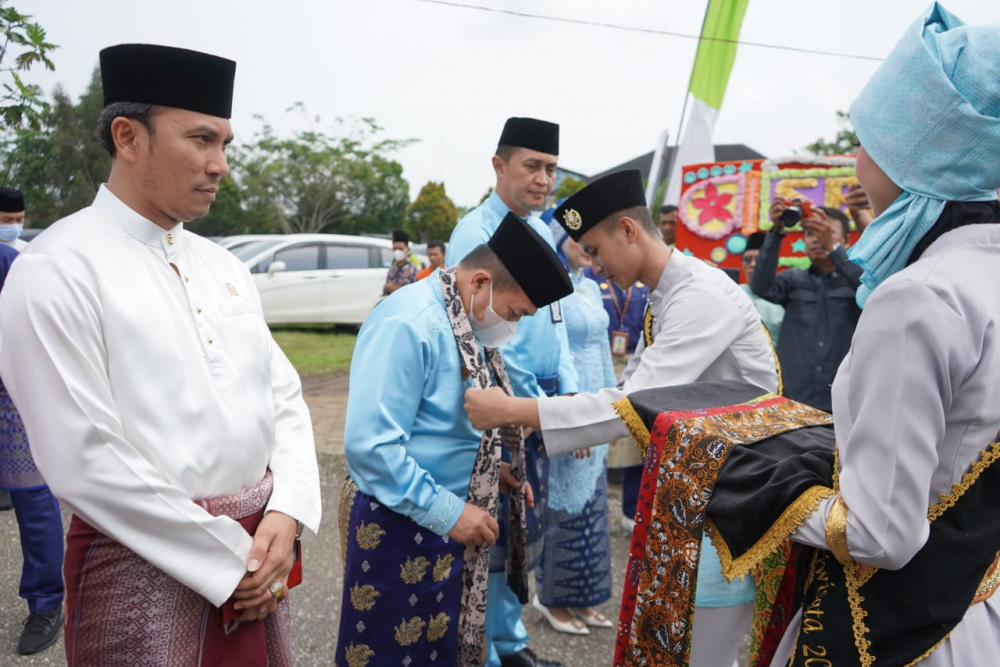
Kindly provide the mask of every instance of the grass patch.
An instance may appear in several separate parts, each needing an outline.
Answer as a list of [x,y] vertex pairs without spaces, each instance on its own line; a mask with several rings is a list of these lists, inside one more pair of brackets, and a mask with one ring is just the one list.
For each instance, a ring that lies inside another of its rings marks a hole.
[[278,328],[272,328],[272,336],[299,373],[305,375],[327,374],[347,372],[349,368],[357,335],[357,327],[328,327],[285,326]]

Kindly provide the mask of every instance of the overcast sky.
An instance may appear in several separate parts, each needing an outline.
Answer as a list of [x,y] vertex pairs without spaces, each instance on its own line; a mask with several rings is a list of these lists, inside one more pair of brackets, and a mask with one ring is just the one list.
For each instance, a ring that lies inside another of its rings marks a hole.
[[[305,125],[301,116],[284,113],[297,100],[326,123],[337,117],[373,117],[385,128],[387,137],[421,140],[398,154],[413,196],[427,180],[444,180],[448,194],[461,205],[474,205],[494,180],[489,160],[506,117],[525,114],[561,123],[561,166],[590,175],[652,150],[663,129],[676,133],[696,47],[695,39],[536,19],[412,0],[99,0],[12,0],[15,7],[39,21],[59,48],[53,55],[55,73],[33,71],[29,77],[49,91],[59,83],[75,98],[84,90],[101,48],[121,42],[153,42],[207,51],[238,61],[233,123],[237,139],[250,139],[259,126],[258,114],[284,133]],[[820,137],[832,138],[838,128],[834,112],[847,107],[879,63],[868,60],[808,54],[743,45],[739,50],[715,133],[716,143],[744,143],[771,157],[786,155]],[[925,0],[750,0],[740,40],[882,58],[929,3]],[[697,36],[707,3],[702,0],[453,0],[457,3]],[[1000,22],[998,0],[950,0],[945,6],[968,23]]]

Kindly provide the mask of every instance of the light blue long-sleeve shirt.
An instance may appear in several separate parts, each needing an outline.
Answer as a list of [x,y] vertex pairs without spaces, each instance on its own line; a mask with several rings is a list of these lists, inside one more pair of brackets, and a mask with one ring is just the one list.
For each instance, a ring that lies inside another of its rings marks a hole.
[[[569,348],[565,324],[561,321],[553,322],[552,308],[546,307],[538,310],[534,316],[521,318],[515,338],[500,348],[516,397],[542,398],[545,394],[539,387],[536,378],[558,375],[558,394],[578,393],[578,379]],[[461,219],[450,237],[446,259],[448,267],[457,264],[477,246],[487,242],[510,210],[494,191],[488,199]],[[525,221],[554,248],[554,240],[548,226],[535,216],[529,216]]]
[[464,506],[481,432],[473,428],[463,407],[465,390],[473,385],[462,377],[462,363],[445,307],[437,272],[425,280],[400,288],[378,305],[369,316],[359,332],[352,360],[344,439],[348,471],[362,492],[375,497],[382,504],[438,534],[446,535],[455,525]]

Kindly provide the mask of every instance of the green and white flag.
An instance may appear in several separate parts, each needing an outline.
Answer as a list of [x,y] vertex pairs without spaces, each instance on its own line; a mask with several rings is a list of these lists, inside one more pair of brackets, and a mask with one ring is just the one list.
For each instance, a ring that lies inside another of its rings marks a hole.
[[708,5],[689,85],[690,108],[685,129],[673,161],[664,203],[675,204],[679,201],[682,169],[684,165],[715,161],[712,133],[724,96],[737,51],[737,41],[749,0],[710,0]]

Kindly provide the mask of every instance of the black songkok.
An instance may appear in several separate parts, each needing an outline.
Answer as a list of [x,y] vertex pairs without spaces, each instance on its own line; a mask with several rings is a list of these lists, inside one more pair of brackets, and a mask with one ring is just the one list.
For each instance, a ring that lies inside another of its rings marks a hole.
[[512,117],[507,120],[497,146],[506,146],[521,147],[552,155],[559,155],[559,125],[551,122],[524,117]]
[[0,212],[11,213],[17,213],[25,211],[24,197],[21,191],[15,188],[9,187],[0,187]]
[[576,242],[590,229],[611,215],[623,210],[647,205],[640,170],[627,170],[613,173],[589,184],[584,188],[564,201],[557,209],[554,217]]
[[573,287],[566,270],[556,253],[540,234],[513,213],[508,213],[487,244],[494,252],[521,288],[536,307],[541,308],[572,293]]
[[392,243],[400,242],[404,243],[408,245],[410,242],[410,235],[406,232],[402,230],[392,230]]
[[100,66],[105,106],[117,102],[130,102],[159,105],[189,110],[226,119],[231,117],[236,62],[220,57],[186,49],[148,44],[123,44],[103,49],[100,53]]
[[747,237],[746,251],[759,250],[762,248],[766,236],[766,232],[754,232]]

